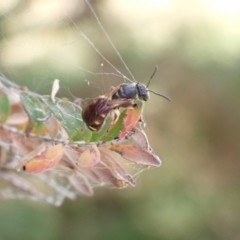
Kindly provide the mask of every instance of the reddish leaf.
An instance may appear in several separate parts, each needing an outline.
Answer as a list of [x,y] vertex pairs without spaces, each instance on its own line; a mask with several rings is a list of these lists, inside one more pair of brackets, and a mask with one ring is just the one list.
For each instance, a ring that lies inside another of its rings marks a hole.
[[118,137],[120,138],[124,138],[136,125],[139,121],[142,113],[142,108],[138,106],[140,105],[135,104],[137,105],[133,107],[129,107],[124,110],[126,116],[124,117],[123,121],[124,129],[119,133]]
[[124,179],[121,175],[116,173],[111,167],[106,165],[105,163],[100,161],[95,165],[92,167],[82,167],[78,164],[74,167],[74,163],[79,151],[67,149],[67,151],[65,151],[65,157],[67,154],[67,156],[72,163],[74,168],[76,167],[81,174],[83,174],[89,181],[94,183],[98,185],[102,185],[109,184],[113,185],[116,187],[124,187],[130,184],[130,185],[134,185],[129,179],[125,180]]
[[91,167],[97,164],[100,160],[100,153],[97,146],[95,145],[92,146],[88,148],[84,151],[83,151],[78,160],[78,165],[82,167]]
[[160,166],[161,164],[159,157],[154,154],[147,151],[138,147],[130,145],[113,145],[108,147],[109,149],[118,153],[124,158],[130,161],[140,164],[151,166]]
[[75,169],[82,174],[88,178],[91,182],[100,183],[102,182],[101,177],[97,174],[92,171],[94,169],[87,167],[89,168],[79,166],[79,165],[77,162],[80,156],[83,152],[84,151],[80,148],[72,148],[66,147],[64,151],[64,160],[66,160],[69,165],[70,163],[70,168],[73,169]]
[[35,150],[27,155],[22,161],[23,162],[22,169],[28,173],[32,173],[33,174],[43,172],[52,169],[61,159],[63,155],[64,151],[64,147],[61,143],[57,145],[51,146],[46,146],[40,145],[38,149],[37,148],[38,151]]

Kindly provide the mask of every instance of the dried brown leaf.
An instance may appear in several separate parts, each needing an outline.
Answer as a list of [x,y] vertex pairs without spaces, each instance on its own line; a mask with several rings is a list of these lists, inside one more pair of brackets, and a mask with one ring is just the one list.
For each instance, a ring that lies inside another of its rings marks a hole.
[[108,147],[109,149],[118,153],[124,158],[135,163],[140,164],[151,166],[160,166],[161,164],[159,157],[154,154],[147,151],[138,147],[130,145],[112,145]]
[[102,162],[107,166],[114,176],[116,178],[117,178],[122,181],[127,183],[132,186],[135,186],[136,184],[131,175],[126,171],[122,167],[111,155],[103,151],[100,151],[101,155]]

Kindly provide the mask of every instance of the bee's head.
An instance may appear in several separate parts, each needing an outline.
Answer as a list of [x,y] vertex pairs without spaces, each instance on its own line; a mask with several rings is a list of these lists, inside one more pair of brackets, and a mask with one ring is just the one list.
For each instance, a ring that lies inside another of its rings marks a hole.
[[138,94],[138,96],[140,100],[146,101],[148,100],[150,96],[147,88],[144,84],[140,83],[138,83],[137,82],[136,87]]

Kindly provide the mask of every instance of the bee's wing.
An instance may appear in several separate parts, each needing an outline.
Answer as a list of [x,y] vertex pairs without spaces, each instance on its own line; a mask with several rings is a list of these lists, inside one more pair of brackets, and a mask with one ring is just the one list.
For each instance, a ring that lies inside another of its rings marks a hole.
[[112,96],[121,88],[123,84],[121,84],[115,87],[112,86],[111,89],[111,91],[103,95],[104,98],[112,99]]
[[120,99],[116,99],[110,100],[107,102],[107,104],[111,109],[118,108],[123,107],[121,108],[126,108],[132,106],[134,103],[133,99],[129,99],[121,98]]

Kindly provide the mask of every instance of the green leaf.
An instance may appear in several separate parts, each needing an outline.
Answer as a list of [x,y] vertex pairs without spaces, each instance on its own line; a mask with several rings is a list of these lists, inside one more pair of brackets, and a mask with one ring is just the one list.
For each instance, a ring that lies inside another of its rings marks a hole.
[[[136,119],[133,118],[138,118],[135,124],[133,122],[132,129],[136,123],[138,122],[139,118],[142,113],[144,105],[144,102],[138,99],[135,99],[134,103],[138,105],[138,107],[136,109],[132,111],[130,116],[126,115],[127,113],[128,108],[122,108],[122,111],[117,122],[111,129],[108,133],[102,140],[105,141],[110,141],[114,139],[115,137],[119,136],[120,133],[125,130],[126,131],[127,129],[127,134],[130,130],[130,129],[128,130],[129,124],[130,126],[129,122],[127,123],[128,125],[126,126],[125,127],[124,123],[126,119],[124,118],[128,117],[128,121],[131,121],[136,120]],[[136,117],[135,116],[136,114]]]
[[[135,104],[139,105],[138,106],[137,108],[132,110],[131,115],[129,116],[126,115],[126,112],[127,108],[120,108],[121,113],[117,121],[113,127],[109,130],[110,122],[111,124],[111,118],[109,114],[104,123],[102,127],[99,132],[97,132],[93,133],[91,140],[91,142],[102,141],[106,142],[109,141],[113,140],[116,137],[125,129],[125,131],[128,131],[127,127],[130,127],[124,125],[124,120],[127,116],[128,118],[129,120],[127,121],[131,121],[135,119],[134,118],[139,118],[139,117],[142,113],[144,105],[144,102],[138,99],[135,99]],[[136,124],[134,123],[133,123],[134,125]]]
[[110,130],[106,136],[101,140],[103,141],[107,141],[105,142],[113,140],[114,138],[118,136],[118,135],[122,130],[124,127],[123,122],[123,118],[126,116],[124,111],[123,110],[119,117],[116,123]]
[[98,132],[93,132],[92,135],[90,142],[94,142],[101,141],[105,135],[107,130],[108,130],[109,127],[112,120],[110,115],[108,115],[105,120],[101,128]]
[[57,98],[55,98],[55,103],[53,103],[50,97],[51,96],[43,96],[41,99],[48,107],[53,114],[59,121],[68,134],[69,135],[69,139],[73,141],[84,141],[88,142],[91,139],[92,133],[87,127],[82,118],[81,111],[79,107],[75,104],[71,102]]
[[26,93],[24,92],[20,94],[20,97],[24,107],[29,117],[32,122],[34,129],[39,134],[43,130],[44,126],[43,122],[40,122],[39,119],[43,119],[46,115],[45,109],[44,108],[38,98],[35,97],[29,93]]
[[5,123],[8,118],[8,117],[10,113],[10,103],[6,93],[0,93],[0,119],[1,123]]

